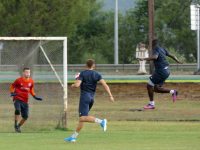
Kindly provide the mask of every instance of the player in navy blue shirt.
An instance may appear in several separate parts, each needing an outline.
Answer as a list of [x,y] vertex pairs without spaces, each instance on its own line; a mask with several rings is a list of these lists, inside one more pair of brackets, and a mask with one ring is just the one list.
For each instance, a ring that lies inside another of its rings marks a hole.
[[114,102],[114,99],[112,95],[109,87],[106,83],[104,79],[102,79],[102,77],[98,72],[94,71],[95,65],[95,64],[94,60],[90,59],[88,59],[86,63],[86,65],[87,69],[81,72],[76,78],[76,80],[74,84],[72,84],[73,89],[74,88],[76,88],[80,87],[81,93],[80,93],[79,112],[79,122],[75,132],[69,137],[64,139],[65,141],[70,142],[75,142],[80,131],[83,127],[84,122],[88,122],[97,123],[103,128],[103,131],[106,131],[107,127],[107,121],[106,119],[102,119],[104,120],[89,115],[89,112],[92,107],[94,102],[94,98],[97,84],[99,82],[101,83],[109,95],[111,103],[112,102]]
[[154,73],[150,76],[149,83],[148,81],[147,87],[149,98],[150,101],[148,105],[144,106],[144,109],[155,109],[154,94],[154,92],[161,93],[168,93],[172,94],[172,99],[174,103],[176,99],[178,94],[178,93],[176,90],[172,89],[173,90],[166,89],[162,87],[166,79],[169,77],[170,73],[169,68],[169,64],[167,60],[166,61],[166,56],[170,57],[178,63],[182,63],[176,58],[178,57],[174,56],[171,54],[165,49],[159,46],[158,41],[156,39],[152,41],[153,54],[151,57],[147,58],[139,59],[142,60],[153,61],[154,63],[155,69]]

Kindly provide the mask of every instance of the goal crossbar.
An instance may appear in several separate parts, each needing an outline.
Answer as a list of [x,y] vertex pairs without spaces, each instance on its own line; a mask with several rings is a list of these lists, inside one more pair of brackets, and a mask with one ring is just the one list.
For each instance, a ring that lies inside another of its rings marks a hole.
[[0,40],[55,40],[53,41],[58,40],[67,40],[67,37],[0,37]]

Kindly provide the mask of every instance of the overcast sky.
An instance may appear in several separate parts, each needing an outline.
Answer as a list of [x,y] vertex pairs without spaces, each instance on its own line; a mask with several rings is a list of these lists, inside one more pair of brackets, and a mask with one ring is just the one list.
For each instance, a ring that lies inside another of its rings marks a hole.
[[[119,10],[120,11],[124,12],[125,11],[130,8],[133,8],[134,6],[134,4],[135,0],[118,0]],[[108,10],[113,9],[114,9],[115,4],[115,0],[102,0],[104,3],[105,4],[104,9]]]

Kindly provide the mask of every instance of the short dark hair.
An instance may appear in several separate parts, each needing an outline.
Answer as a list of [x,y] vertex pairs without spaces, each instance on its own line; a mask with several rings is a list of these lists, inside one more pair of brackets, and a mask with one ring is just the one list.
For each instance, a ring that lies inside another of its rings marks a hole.
[[91,59],[89,59],[86,61],[86,65],[89,69],[90,68],[95,64],[95,60]]
[[159,43],[158,39],[154,39],[152,42],[152,47],[154,47],[158,45],[159,45]]
[[23,73],[25,70],[30,70],[30,68],[28,67],[24,67],[23,69]]

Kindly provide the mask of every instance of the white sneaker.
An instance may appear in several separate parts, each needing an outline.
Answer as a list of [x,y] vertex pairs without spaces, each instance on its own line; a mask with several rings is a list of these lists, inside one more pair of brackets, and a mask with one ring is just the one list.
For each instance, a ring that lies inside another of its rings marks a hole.
[[107,129],[107,120],[105,119],[103,119],[101,123],[102,124],[100,124],[103,129],[104,133]]

